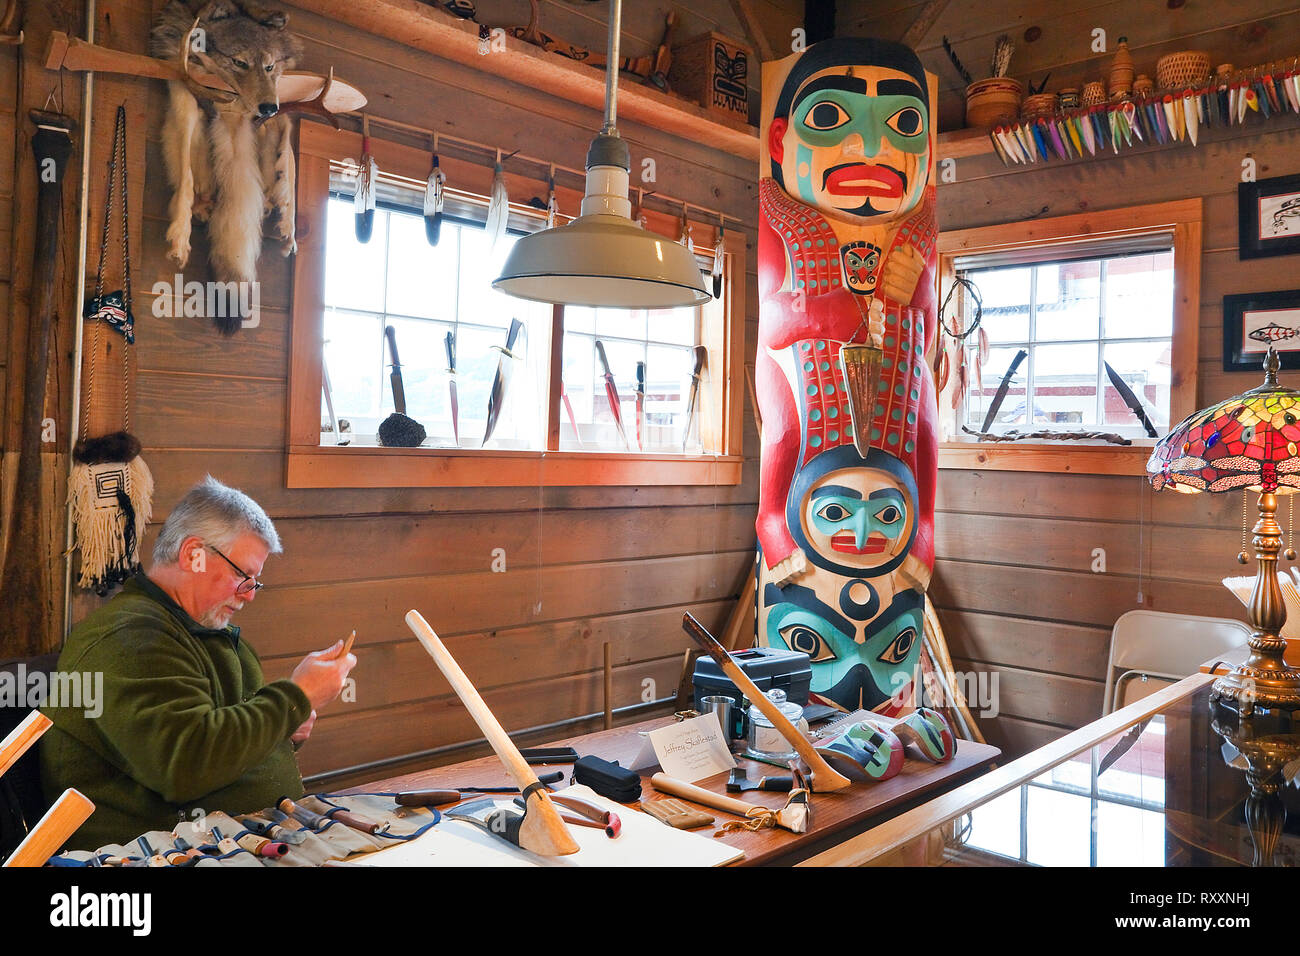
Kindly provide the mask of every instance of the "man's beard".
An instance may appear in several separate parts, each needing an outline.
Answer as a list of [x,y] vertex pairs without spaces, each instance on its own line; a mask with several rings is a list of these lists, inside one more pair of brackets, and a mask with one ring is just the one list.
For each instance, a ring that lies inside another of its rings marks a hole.
[[225,604],[221,604],[203,614],[197,622],[204,627],[211,629],[221,629],[226,627],[234,613]]

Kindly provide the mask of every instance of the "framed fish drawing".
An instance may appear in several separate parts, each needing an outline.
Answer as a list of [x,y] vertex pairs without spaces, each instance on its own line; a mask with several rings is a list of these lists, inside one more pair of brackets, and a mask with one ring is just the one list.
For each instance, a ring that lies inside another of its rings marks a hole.
[[1300,175],[1291,175],[1254,182],[1242,182],[1238,187],[1239,227],[1239,258],[1246,259],[1300,253]]
[[1276,349],[1284,369],[1300,369],[1300,289],[1224,296],[1224,333],[1223,366],[1225,371],[1260,371],[1268,347]]

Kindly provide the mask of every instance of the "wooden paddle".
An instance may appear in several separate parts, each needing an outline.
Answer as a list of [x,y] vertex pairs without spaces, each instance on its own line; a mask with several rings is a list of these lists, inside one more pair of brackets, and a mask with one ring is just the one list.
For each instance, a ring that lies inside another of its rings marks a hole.
[[52,724],[50,720],[38,711],[33,711],[0,742],[0,777],[7,772]]
[[410,610],[405,618],[407,624],[429,653],[480,729],[526,799],[524,819],[519,832],[519,846],[543,856],[556,856],[576,853],[580,848],[569,832],[558,811],[533,771],[440,639],[418,611]]
[[64,792],[3,864],[3,868],[41,867],[91,815],[95,808],[94,804],[77,790],[70,788]]
[[683,628],[702,649],[707,652],[747,699],[756,706],[807,764],[812,773],[811,790],[827,792],[838,790],[851,785],[851,780],[834,770],[810,742],[763,692],[759,690],[721,645],[690,613],[686,612],[683,617]]

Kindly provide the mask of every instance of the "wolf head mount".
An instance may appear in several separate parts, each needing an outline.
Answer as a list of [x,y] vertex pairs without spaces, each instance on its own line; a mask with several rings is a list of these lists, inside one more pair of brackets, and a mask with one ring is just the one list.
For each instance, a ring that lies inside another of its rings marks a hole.
[[[285,256],[295,252],[295,170],[289,118],[281,114],[276,82],[301,54],[301,43],[287,30],[288,14],[249,0],[170,0],[157,16],[151,35],[151,55],[176,63],[187,72],[195,65],[233,90],[230,94],[197,82],[171,82],[163,139],[164,157],[172,193],[166,237],[169,258],[182,268],[189,262],[192,221],[207,222],[210,263],[214,279],[221,282],[255,283],[265,224]],[[239,327],[240,318],[215,317],[220,331],[229,334]]]

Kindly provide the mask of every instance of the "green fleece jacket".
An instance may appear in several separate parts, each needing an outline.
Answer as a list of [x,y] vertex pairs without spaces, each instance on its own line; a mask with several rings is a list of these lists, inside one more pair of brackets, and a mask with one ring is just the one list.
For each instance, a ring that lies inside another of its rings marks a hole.
[[49,801],[73,786],[95,803],[97,809],[67,844],[68,848],[93,849],[112,843],[125,843],[150,830],[169,830],[198,811],[246,812],[273,805],[281,796],[300,797],[304,790],[289,736],[308,718],[312,707],[305,693],[288,679],[266,683],[256,654],[233,626],[215,630],[201,626],[142,572],[125,584],[121,592],[81,622],[70,634],[57,662],[60,672],[103,673],[102,713],[96,718],[69,707],[43,709],[54,724],[39,743],[43,784]]

